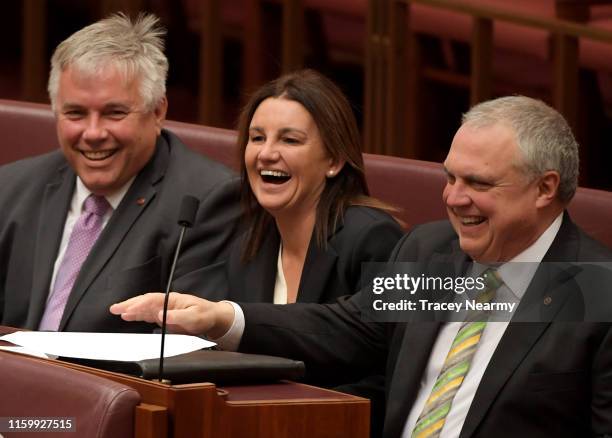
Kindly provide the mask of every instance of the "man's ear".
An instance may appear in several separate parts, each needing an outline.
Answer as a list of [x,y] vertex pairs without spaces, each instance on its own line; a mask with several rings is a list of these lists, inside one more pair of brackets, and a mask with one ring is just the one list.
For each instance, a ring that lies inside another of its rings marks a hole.
[[167,110],[168,106],[168,101],[165,95],[157,104],[154,110],[154,114],[156,121],[157,135],[160,135],[163,123],[166,117]]
[[536,200],[536,207],[541,208],[548,206],[553,202],[558,199],[558,193],[560,181],[560,176],[558,172],[553,170],[545,172],[541,177],[540,175],[537,188],[538,190],[538,194]]

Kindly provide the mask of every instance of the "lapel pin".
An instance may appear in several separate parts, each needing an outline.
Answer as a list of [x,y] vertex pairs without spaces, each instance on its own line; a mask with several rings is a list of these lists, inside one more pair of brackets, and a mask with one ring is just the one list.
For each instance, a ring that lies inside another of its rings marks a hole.
[[547,305],[551,304],[552,300],[553,299],[549,296],[546,296],[543,301],[544,305]]
[[136,200],[137,205],[141,206],[145,204],[145,200],[146,201],[144,197],[141,197]]

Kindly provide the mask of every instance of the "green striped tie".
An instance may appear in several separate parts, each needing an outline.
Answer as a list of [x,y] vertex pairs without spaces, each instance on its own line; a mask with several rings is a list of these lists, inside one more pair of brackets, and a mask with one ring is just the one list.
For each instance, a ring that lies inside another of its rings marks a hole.
[[[484,318],[483,312],[472,312],[463,323],[454,340],[448,353],[439,375],[426,402],[423,410],[417,421],[411,438],[432,438],[440,435],[454,398],[469,370],[472,359],[475,353],[483,331],[486,325],[486,321],[477,321]],[[497,290],[503,283],[496,270],[489,268],[483,274],[485,282],[485,288],[475,299],[479,302],[491,302]]]

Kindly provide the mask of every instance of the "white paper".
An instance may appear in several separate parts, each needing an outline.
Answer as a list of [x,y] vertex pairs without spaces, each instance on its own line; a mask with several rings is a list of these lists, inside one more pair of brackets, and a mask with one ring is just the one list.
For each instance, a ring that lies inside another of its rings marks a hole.
[[[19,332],[19,331],[0,337],[0,340],[4,340],[31,350],[57,356],[99,360],[134,361],[158,358],[160,353],[161,334],[104,333],[66,332]],[[169,357],[211,347],[217,344],[198,337],[185,335],[167,334],[165,341],[164,357]]]
[[8,351],[12,352],[31,356],[48,359],[49,358],[54,358],[54,357],[41,352],[35,351],[18,346],[0,346],[0,350]]

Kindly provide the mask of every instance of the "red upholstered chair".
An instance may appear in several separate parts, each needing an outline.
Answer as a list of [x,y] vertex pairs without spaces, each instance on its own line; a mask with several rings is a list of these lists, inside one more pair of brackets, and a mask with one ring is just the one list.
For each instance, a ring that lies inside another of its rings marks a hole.
[[[446,177],[440,163],[431,162],[371,154],[364,154],[366,174],[371,194],[401,209],[397,216],[404,221],[407,228],[422,223],[446,218],[446,213],[441,198]],[[0,151],[0,164],[50,150],[55,139],[53,116],[48,105],[25,103],[6,100],[0,100],[0,132],[4,138],[3,147]],[[238,170],[240,158],[236,149],[236,131],[171,121],[167,121],[165,126],[173,131],[191,148]],[[612,247],[612,229],[609,225],[612,221],[612,192],[580,188],[568,208],[576,222],[591,235]]]
[[2,141],[0,148],[0,165],[27,157],[41,154],[56,149],[58,145],[55,130],[55,122],[49,105],[31,103],[0,99],[0,134]]
[[220,162],[233,169],[238,171],[240,160],[236,147],[236,131],[218,128],[172,121],[166,121],[165,126],[180,137],[189,147],[215,160]]
[[612,248],[612,228],[610,225],[612,222],[612,192],[582,188],[578,188],[577,192],[568,209],[574,221],[588,234]]
[[[140,395],[135,389],[103,378],[61,366],[49,361],[44,361],[16,354],[0,353],[0,372],[1,378],[0,415],[4,417],[47,417],[74,418],[76,432],[65,434],[77,437],[100,438],[132,438],[134,434],[134,418],[135,408],[140,402]],[[20,433],[3,433],[8,438],[12,436],[23,438],[40,437],[41,433],[20,432]]]
[[441,165],[437,163],[372,154],[365,154],[364,158],[368,183],[371,195],[402,209],[395,215],[404,222],[404,226],[408,229],[418,224],[447,218],[446,212],[442,199],[442,193],[446,180],[446,176]]

